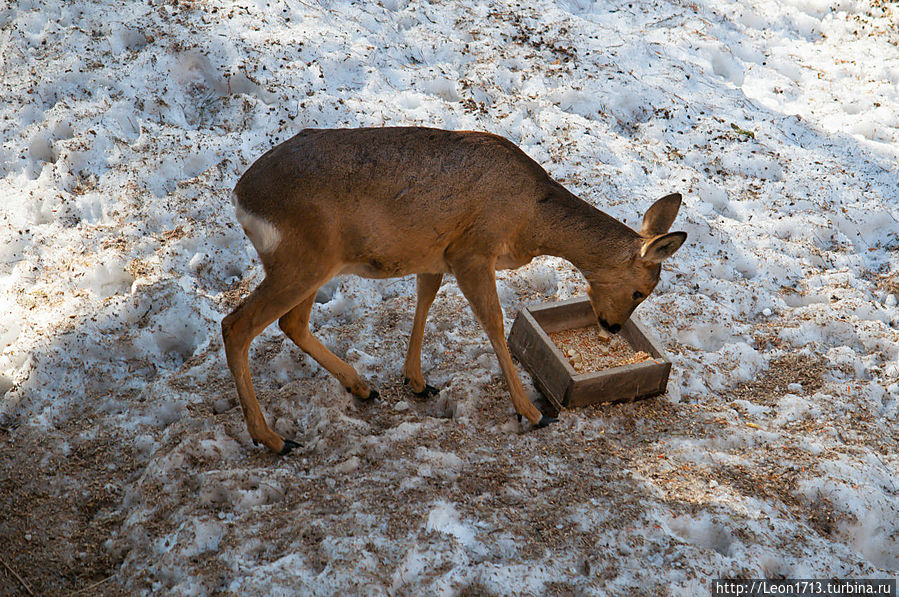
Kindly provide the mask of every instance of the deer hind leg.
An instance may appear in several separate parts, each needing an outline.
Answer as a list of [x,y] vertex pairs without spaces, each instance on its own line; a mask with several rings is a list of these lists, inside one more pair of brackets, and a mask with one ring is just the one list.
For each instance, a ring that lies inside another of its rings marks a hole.
[[314,292],[279,319],[279,327],[296,345],[309,355],[341,382],[347,390],[357,397],[368,400],[378,398],[378,392],[372,389],[368,385],[353,367],[335,355],[314,336],[309,329],[309,320],[315,297]]
[[299,445],[294,442],[284,439],[268,427],[259,405],[251,379],[248,358],[248,353],[251,341],[273,322],[311,294],[314,299],[314,283],[305,286],[294,283],[284,283],[269,276],[230,314],[222,320],[222,331],[228,365],[235,380],[241,406],[251,438],[256,443],[260,442],[274,452],[284,455]]
[[504,336],[503,316],[496,289],[494,261],[486,259],[469,260],[458,263],[452,263],[453,271],[462,292],[469,302],[475,315],[485,330],[491,342],[509,390],[513,404],[519,416],[523,415],[536,426],[543,427],[556,420],[543,415],[528,399],[514,366]]
[[403,370],[404,376],[404,383],[410,384],[414,393],[419,396],[426,397],[437,394],[440,390],[430,385],[425,383],[421,370],[421,353],[425,324],[428,312],[439,290],[443,276],[443,274],[418,274],[417,279],[417,304],[411,333]]

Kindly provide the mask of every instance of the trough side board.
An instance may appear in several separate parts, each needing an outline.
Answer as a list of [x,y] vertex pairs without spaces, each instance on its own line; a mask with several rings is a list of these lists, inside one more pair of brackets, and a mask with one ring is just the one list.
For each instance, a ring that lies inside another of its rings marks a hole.
[[574,371],[568,362],[561,354],[528,310],[524,308],[516,317],[509,335],[508,344],[511,352],[531,375],[536,386],[558,410],[562,407],[566,392]]

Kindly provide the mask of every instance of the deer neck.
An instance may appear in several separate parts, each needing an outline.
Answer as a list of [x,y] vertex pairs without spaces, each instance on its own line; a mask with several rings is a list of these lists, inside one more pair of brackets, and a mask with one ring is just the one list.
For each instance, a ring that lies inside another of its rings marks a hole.
[[538,246],[539,253],[563,258],[588,275],[597,269],[617,267],[631,258],[640,239],[639,235],[626,225],[592,206],[560,187],[538,203],[534,229]]

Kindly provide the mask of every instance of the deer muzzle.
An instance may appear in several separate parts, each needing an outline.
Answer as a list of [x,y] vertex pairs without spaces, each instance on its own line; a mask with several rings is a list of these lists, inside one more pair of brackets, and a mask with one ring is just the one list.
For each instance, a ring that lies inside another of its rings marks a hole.
[[615,324],[611,325],[604,319],[600,318],[599,320],[600,328],[603,330],[612,334],[615,334],[619,332],[621,328],[621,324]]

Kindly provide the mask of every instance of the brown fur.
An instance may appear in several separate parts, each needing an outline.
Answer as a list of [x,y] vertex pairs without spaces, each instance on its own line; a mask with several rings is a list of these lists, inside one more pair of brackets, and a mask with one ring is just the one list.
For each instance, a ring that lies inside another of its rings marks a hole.
[[348,273],[377,278],[418,274],[418,304],[404,370],[416,392],[427,391],[419,366],[425,318],[445,273],[452,273],[492,342],[517,411],[536,424],[542,416],[525,395],[505,343],[501,308],[496,295],[494,269],[520,267],[537,255],[550,254],[568,259],[585,274],[596,316],[608,328],[622,325],[636,305],[635,290],[647,296],[657,284],[661,262],[684,242],[685,233],[666,233],[680,205],[680,195],[666,196],[648,211],[640,234],[571,194],[510,141],[492,134],[411,128],[305,130],[261,156],[235,185],[236,202],[244,210],[276,227],[281,239],[271,251],[260,253],[267,278],[222,324],[227,356],[252,438],[280,453],[294,446],[267,428],[250,381],[247,353],[251,340],[276,318],[289,337],[339,379],[355,395],[365,399],[374,393],[356,371],[318,342],[309,332],[308,321],[316,290],[336,274]]

